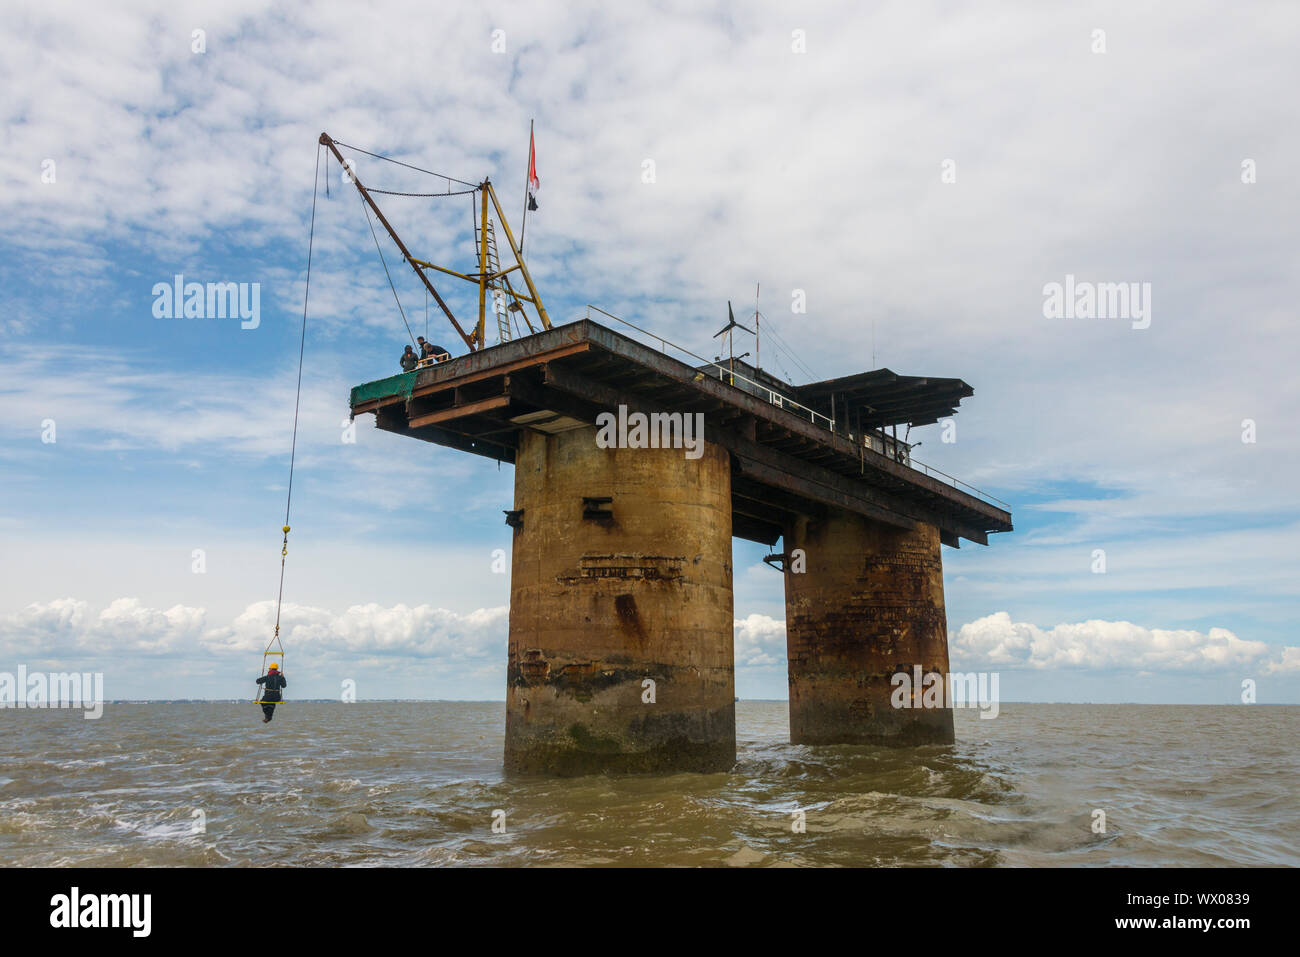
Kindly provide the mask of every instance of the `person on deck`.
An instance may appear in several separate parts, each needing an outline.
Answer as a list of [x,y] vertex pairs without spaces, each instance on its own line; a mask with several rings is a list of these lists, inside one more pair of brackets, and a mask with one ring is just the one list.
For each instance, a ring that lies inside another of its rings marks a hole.
[[287,686],[287,680],[280,674],[277,664],[271,663],[267,674],[256,679],[256,683],[264,686],[264,691],[260,702],[264,713],[263,723],[271,722],[275,709],[276,703],[282,701],[280,691]]
[[440,346],[427,341],[423,337],[419,337],[419,341],[421,348],[421,359],[434,358],[438,361],[445,361],[447,355],[446,351]]
[[413,350],[412,346],[407,345],[400,359],[400,364],[403,372],[409,372],[414,370],[418,364],[419,358]]

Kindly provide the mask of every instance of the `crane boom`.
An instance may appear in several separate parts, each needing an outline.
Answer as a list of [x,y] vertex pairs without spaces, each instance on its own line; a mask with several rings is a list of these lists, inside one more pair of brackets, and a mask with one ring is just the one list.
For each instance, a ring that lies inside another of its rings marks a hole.
[[[372,196],[339,151],[339,144],[323,131],[319,139],[345,170],[366,204],[373,212],[470,351],[482,349],[485,344],[486,295],[489,285],[498,281],[513,300],[508,309],[521,313],[531,332],[532,326],[524,309],[524,302],[532,305],[543,328],[551,329],[551,322],[503,213],[490,181],[486,178],[474,189],[481,192],[481,221],[475,225],[478,230],[476,254],[479,260],[478,272],[467,274],[414,257],[377,205]],[[464,280],[479,286],[479,316],[472,334],[465,331],[426,274],[429,268]],[[503,269],[490,263],[486,246],[489,198],[515,259],[515,264]],[[528,295],[522,295],[511,286],[508,274],[517,269],[521,272]]]
[[349,177],[360,193],[363,199],[374,212],[401,252],[404,258],[416,273],[469,349],[473,352],[476,348],[474,338],[467,334],[424,272],[414,262],[411,253],[388,221],[356,174],[347,164],[332,138],[326,133],[322,131],[319,142],[329,150],[347,172]]

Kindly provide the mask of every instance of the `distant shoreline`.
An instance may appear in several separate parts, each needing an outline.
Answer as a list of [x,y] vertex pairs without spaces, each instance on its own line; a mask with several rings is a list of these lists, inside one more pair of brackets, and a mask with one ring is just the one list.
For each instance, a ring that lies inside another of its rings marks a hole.
[[[1268,707],[1300,707],[1297,703],[1174,703],[1152,702],[1063,702],[1041,701],[1002,701],[1003,705],[1040,705],[1060,707],[1083,706],[1126,707],[1180,707],[1184,708],[1229,707],[1253,708]],[[306,703],[330,704],[383,703],[428,703],[505,705],[504,699],[417,699],[405,698],[383,699],[358,699],[353,702],[343,702],[335,698],[307,698],[303,699],[287,699],[283,704]],[[251,699],[187,698],[183,699],[107,699],[104,704],[255,704]],[[759,703],[788,704],[788,699],[740,699],[735,703]],[[0,706],[0,710],[42,710],[35,708],[13,708],[9,706]]]

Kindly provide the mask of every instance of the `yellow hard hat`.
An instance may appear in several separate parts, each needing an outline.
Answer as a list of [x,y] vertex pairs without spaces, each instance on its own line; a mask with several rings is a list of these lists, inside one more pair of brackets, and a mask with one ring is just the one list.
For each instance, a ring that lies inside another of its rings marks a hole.
[[278,670],[278,665],[273,662],[269,664],[269,670]]

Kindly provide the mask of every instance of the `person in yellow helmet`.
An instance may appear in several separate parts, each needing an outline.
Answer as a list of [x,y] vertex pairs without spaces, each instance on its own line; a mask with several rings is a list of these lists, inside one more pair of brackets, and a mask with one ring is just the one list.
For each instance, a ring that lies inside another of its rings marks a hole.
[[256,683],[265,687],[260,701],[264,715],[263,723],[267,723],[272,720],[277,702],[282,700],[280,690],[287,687],[287,681],[280,672],[277,664],[271,662],[267,674],[256,679]]

